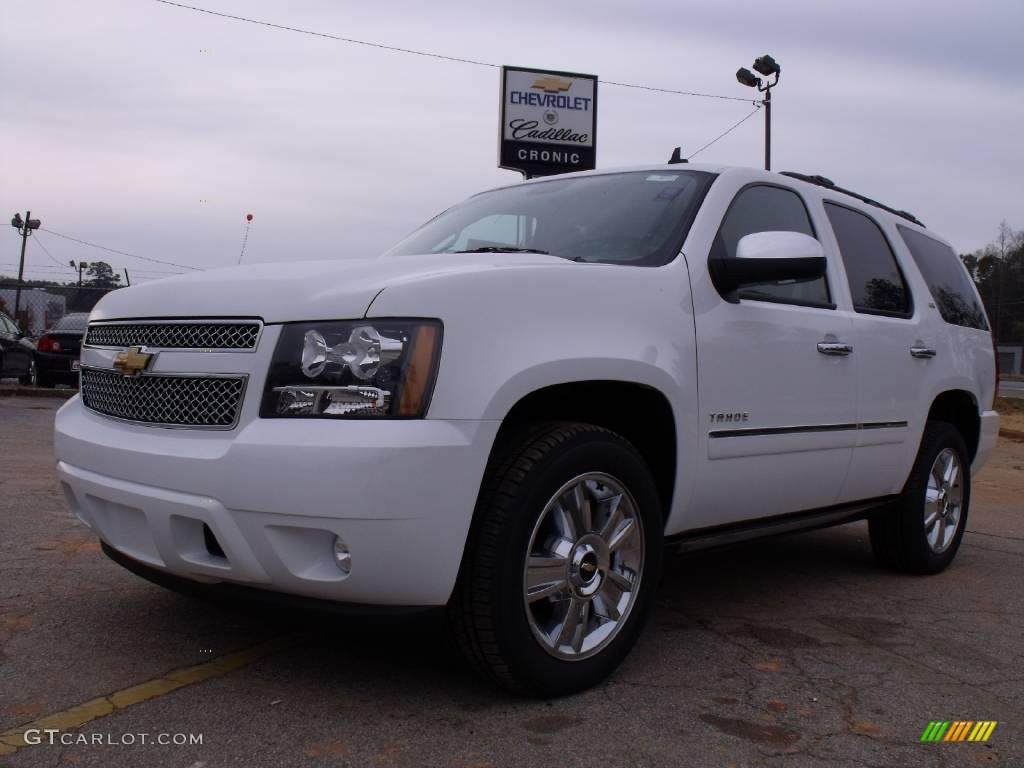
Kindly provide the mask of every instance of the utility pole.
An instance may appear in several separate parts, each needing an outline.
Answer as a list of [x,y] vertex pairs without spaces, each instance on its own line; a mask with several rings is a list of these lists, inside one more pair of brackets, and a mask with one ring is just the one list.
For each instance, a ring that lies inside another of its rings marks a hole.
[[765,171],[771,171],[771,92],[770,88],[766,88],[764,101],[765,115]]
[[130,279],[128,271],[126,267],[125,266],[124,271],[126,282],[127,287],[130,287]]
[[38,229],[41,223],[40,220],[32,220],[30,216],[30,211],[26,211],[25,220],[21,219],[20,213],[16,213],[11,221],[11,225],[18,230],[22,237],[22,241],[15,301],[14,314],[15,322],[18,322],[18,315],[20,308],[20,301],[23,282],[23,276],[25,255],[27,239],[30,235],[32,230]]
[[78,263],[78,287],[81,288],[82,286],[82,274],[83,270],[89,266],[87,262],[82,261]]

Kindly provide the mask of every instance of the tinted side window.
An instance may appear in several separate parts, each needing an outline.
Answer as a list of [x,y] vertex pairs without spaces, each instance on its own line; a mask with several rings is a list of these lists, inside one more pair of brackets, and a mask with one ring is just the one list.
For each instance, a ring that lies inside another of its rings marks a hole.
[[984,330],[989,329],[984,312],[966,270],[955,253],[949,246],[913,230],[900,226],[899,231],[928,286],[943,319],[949,323]]
[[[794,191],[779,187],[759,185],[746,188],[737,195],[723,220],[712,247],[711,258],[735,258],[739,240],[749,234],[770,231],[790,231],[816,237],[807,211],[801,198]],[[799,282],[789,281],[764,283],[743,287],[739,293],[740,298],[762,299],[805,304],[830,305],[829,291],[824,277],[809,281]]]
[[906,315],[911,311],[910,293],[887,240],[877,223],[867,215],[836,204],[826,203],[825,208],[837,240],[847,276],[855,310],[859,312]]

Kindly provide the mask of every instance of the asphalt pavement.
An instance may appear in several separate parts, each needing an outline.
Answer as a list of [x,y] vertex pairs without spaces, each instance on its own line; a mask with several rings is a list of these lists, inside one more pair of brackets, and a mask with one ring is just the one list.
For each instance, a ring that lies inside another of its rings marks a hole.
[[[52,419],[62,401],[0,397],[0,766],[170,766],[182,768],[225,766],[450,766],[476,768],[495,766],[732,766],[838,768],[894,766],[1024,765],[1024,503],[1024,444],[1002,440],[989,466],[975,480],[972,514],[960,556],[949,571],[934,577],[909,577],[880,570],[873,564],[863,523],[669,560],[651,623],[630,658],[606,684],[577,696],[547,702],[516,698],[475,679],[452,648],[437,613],[402,619],[353,620],[251,605],[229,607],[193,600],[146,583],[107,560],[88,531],[64,510],[52,466]],[[986,742],[920,741],[931,721],[997,722]]]

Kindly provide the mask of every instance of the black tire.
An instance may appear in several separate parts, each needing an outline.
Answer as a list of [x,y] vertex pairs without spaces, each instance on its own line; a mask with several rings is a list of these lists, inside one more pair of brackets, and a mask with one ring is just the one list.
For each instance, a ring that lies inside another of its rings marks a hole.
[[[949,566],[957,554],[967,522],[970,502],[970,459],[962,434],[952,425],[944,422],[932,421],[927,423],[918,454],[909,478],[898,501],[884,512],[870,519],[869,530],[873,553],[879,563],[890,568],[913,574],[932,574],[940,572]],[[928,543],[925,521],[925,507],[929,476],[936,460],[946,449],[954,451],[959,462],[962,494],[959,518],[952,540],[944,551],[936,552]]]
[[[593,686],[612,672],[635,644],[652,604],[661,570],[664,524],[656,486],[647,465],[634,447],[621,436],[594,425],[574,423],[539,423],[494,452],[483,483],[458,580],[448,611],[450,626],[463,654],[485,677],[514,692],[545,697],[567,695]],[[568,661],[551,654],[532,633],[523,591],[524,566],[533,533],[547,503],[566,483],[587,473],[601,473],[613,477],[631,496],[642,531],[643,556],[638,587],[630,609],[616,633],[592,656]]]
[[26,386],[36,386],[38,381],[36,364],[34,358],[30,360],[29,367],[23,375],[19,379],[19,384]]

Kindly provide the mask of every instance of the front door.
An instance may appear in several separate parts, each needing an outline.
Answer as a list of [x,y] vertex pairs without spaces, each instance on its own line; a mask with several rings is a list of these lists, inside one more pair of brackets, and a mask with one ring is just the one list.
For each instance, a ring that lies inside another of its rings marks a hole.
[[[851,312],[835,305],[832,286],[836,284],[836,257],[826,249],[829,274],[815,281],[758,284],[726,298],[719,294],[705,270],[692,270],[701,412],[698,481],[686,528],[692,529],[825,507],[837,503],[857,437],[857,356],[843,353],[853,334]],[[792,188],[771,184],[753,184],[740,189],[729,206],[711,248],[710,259],[734,258],[739,239],[748,234],[764,231],[795,231],[815,237],[825,225],[819,213],[816,227],[802,197]]]

